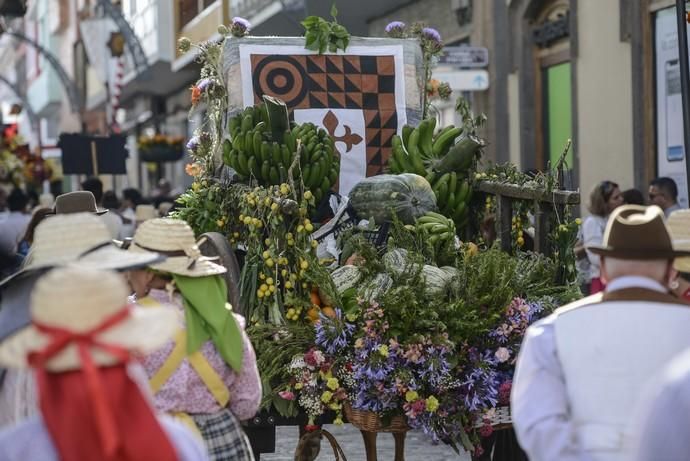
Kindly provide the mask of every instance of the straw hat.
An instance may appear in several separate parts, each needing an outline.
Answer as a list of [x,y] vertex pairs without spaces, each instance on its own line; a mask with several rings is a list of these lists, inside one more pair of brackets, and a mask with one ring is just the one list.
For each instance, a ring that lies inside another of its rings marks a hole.
[[[670,233],[675,248],[683,250],[690,250],[690,210],[683,209],[672,212],[666,223]],[[673,268],[681,272],[690,273],[690,257],[680,257],[675,259]]]
[[136,254],[119,249],[112,243],[109,231],[101,219],[90,213],[75,213],[71,214],[59,214],[43,221],[36,227],[33,243],[25,265],[20,271],[0,282],[0,287],[16,277],[28,271],[78,262],[80,266],[91,269],[102,269],[123,270],[135,267],[143,267],[163,259],[161,255],[151,252],[141,252]]
[[[96,328],[125,308],[131,309],[129,316],[94,337],[102,344],[119,346],[136,353],[147,354],[157,349],[168,341],[178,328],[176,312],[162,307],[133,308],[124,306],[128,293],[127,285],[122,276],[114,272],[90,270],[73,267],[52,270],[37,282],[31,295],[31,316],[34,323],[13,335],[0,345],[0,364],[10,367],[23,368],[28,366],[27,359],[28,354],[42,351],[50,342],[50,337],[38,329],[35,324],[62,329],[76,333],[85,333]],[[81,369],[81,362],[77,347],[72,343],[47,362],[46,369],[55,372]],[[91,347],[91,355],[96,364],[105,366],[117,363],[117,358],[97,347]]]
[[138,223],[159,217],[156,209],[153,205],[147,204],[136,205],[135,212],[135,221]]
[[189,225],[183,220],[167,218],[157,218],[143,222],[137,229],[133,238],[129,251],[135,252],[146,251],[155,251],[168,257],[163,263],[149,265],[153,269],[175,274],[191,277],[200,277],[227,273],[226,267],[211,262],[212,258],[202,256],[198,246],[200,242],[196,242],[193,231]]
[[75,191],[59,195],[55,201],[55,214],[65,214],[85,212],[94,213],[100,215],[107,213],[108,209],[103,209],[97,208],[95,198],[92,192],[88,191]]
[[624,205],[616,208],[609,218],[603,238],[603,244],[590,246],[587,249],[602,256],[623,259],[647,260],[654,259],[671,259],[682,256],[690,256],[690,248],[682,249],[674,248],[669,231],[666,225],[663,211],[657,206]]

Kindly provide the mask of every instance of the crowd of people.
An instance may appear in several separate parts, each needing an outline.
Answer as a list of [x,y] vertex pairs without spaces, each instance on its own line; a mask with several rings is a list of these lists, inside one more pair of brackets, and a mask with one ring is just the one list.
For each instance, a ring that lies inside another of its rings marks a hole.
[[182,220],[150,216],[135,222],[133,237],[127,249],[114,236],[107,217],[110,213],[91,191],[85,190],[59,195],[50,213],[34,227],[29,251],[19,270],[0,282],[0,367],[8,367],[0,372],[0,460],[254,460],[254,456],[240,423],[257,413],[263,390],[255,355],[245,330],[245,320],[227,304],[226,269],[201,253],[192,229]]
[[87,209],[98,214],[106,226],[112,238],[120,241],[131,239],[138,223],[151,218],[167,216],[174,208],[175,200],[169,181],[162,179],[149,198],[145,198],[137,188],[125,188],[119,198],[113,190],[104,191],[102,180],[96,177],[89,177],[81,183],[81,192],[63,194],[56,199],[50,194],[44,194],[40,196],[31,195],[18,188],[12,189],[8,195],[0,188],[0,278],[7,276],[17,270],[28,253],[36,226],[45,218],[53,214],[57,208],[78,209]]

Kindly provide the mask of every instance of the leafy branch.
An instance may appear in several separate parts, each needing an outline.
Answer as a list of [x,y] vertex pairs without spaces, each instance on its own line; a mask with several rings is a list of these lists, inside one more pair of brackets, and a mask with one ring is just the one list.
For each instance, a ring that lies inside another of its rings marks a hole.
[[330,11],[333,21],[328,21],[317,16],[309,16],[301,23],[304,27],[306,31],[305,36],[306,41],[305,48],[312,51],[318,51],[319,55],[327,51],[334,53],[339,49],[344,51],[349,44],[350,39],[350,35],[346,28],[338,23],[336,18],[338,13],[336,6],[333,4]]

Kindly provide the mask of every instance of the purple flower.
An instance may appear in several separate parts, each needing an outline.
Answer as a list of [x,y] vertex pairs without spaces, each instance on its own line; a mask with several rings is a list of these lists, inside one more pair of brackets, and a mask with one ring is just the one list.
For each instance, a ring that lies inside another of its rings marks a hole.
[[237,37],[241,37],[246,36],[250,29],[251,29],[251,25],[249,21],[241,17],[233,17],[231,26],[230,30],[233,36]]
[[343,317],[341,309],[335,308],[335,318],[330,318],[320,313],[320,320],[316,325],[316,344],[325,349],[328,354],[335,354],[347,347],[350,339],[351,339],[355,329],[355,325],[346,322]]
[[392,38],[403,38],[405,34],[406,23],[399,21],[392,21],[385,27],[385,31],[388,36]]
[[421,32],[422,38],[423,38],[432,42],[434,42],[440,45],[442,41],[442,39],[440,34],[436,29],[428,27],[424,27]]
[[196,86],[201,92],[206,92],[214,83],[212,79],[208,78],[204,78],[200,80],[199,80]]
[[190,138],[186,145],[187,150],[188,150],[193,153],[197,150],[200,144],[200,142],[198,136],[193,136],[195,137]]

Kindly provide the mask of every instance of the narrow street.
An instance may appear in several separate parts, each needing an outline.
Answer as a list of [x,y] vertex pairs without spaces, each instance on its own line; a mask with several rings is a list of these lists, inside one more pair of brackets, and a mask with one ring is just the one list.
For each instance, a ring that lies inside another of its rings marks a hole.
[[[442,444],[434,446],[423,433],[415,432],[409,432],[406,439],[405,459],[412,461],[420,460],[435,461],[469,461],[470,457],[467,453],[457,454],[448,446]],[[361,433],[351,425],[346,424],[341,426],[328,425],[324,427],[334,435],[343,449],[349,461],[358,461],[366,459]],[[276,453],[261,455],[261,461],[293,461],[295,448],[297,443],[298,431],[297,426],[282,426],[277,428]],[[378,439],[378,457],[380,461],[392,461],[394,456],[394,441],[391,434],[379,434]],[[318,461],[336,461],[333,453],[329,446],[328,442],[324,439]]]

